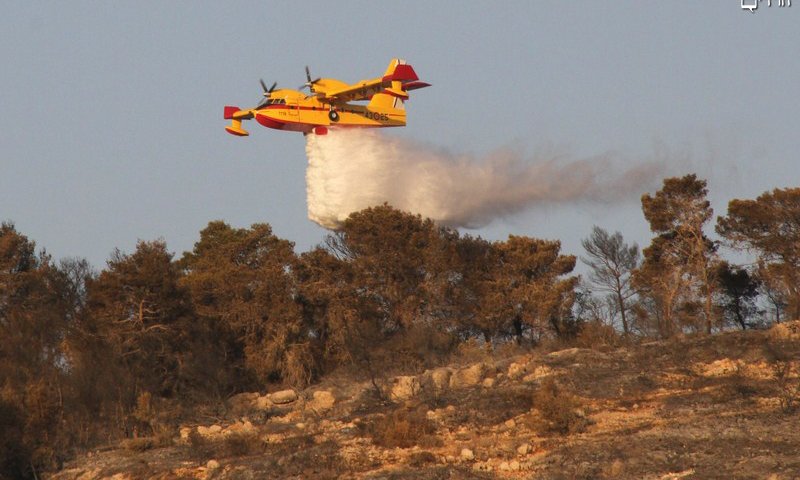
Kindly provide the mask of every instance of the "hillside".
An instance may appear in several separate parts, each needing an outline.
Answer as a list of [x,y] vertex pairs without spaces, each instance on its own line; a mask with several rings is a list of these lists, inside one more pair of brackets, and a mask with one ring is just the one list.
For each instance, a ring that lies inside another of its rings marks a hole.
[[197,418],[157,438],[140,438],[85,454],[49,478],[58,480],[159,478],[234,479],[283,478],[431,479],[460,478],[634,478],[656,479],[699,478],[758,478],[787,479],[800,477],[798,413],[795,408],[800,400],[800,322],[780,324],[767,331],[732,332],[711,336],[696,336],[617,347],[541,349],[523,353],[491,354],[475,349],[465,363],[426,371],[416,376],[376,379],[376,384],[351,382],[344,376],[332,376],[304,391],[241,394],[229,399],[223,416]]

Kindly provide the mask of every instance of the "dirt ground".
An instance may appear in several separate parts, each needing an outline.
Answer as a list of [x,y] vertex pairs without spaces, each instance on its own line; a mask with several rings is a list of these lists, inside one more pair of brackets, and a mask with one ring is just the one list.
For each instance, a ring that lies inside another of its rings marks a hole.
[[380,397],[372,385],[331,378],[298,395],[297,400],[281,405],[270,404],[256,393],[229,409],[227,416],[210,425],[205,421],[183,426],[170,440],[130,442],[82,455],[49,479],[68,480],[156,478],[237,479],[285,478],[422,479],[604,479],[800,479],[800,323],[794,322],[765,331],[731,332],[710,336],[692,336],[620,347],[572,348],[548,352],[540,349],[511,356],[487,353],[466,363],[402,378],[384,379]]

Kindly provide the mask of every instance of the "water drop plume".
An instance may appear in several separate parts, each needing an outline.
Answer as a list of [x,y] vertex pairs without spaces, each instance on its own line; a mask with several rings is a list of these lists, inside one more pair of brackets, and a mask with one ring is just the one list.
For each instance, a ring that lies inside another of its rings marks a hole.
[[402,210],[420,214],[448,226],[477,228],[495,219],[535,206],[581,202],[613,202],[638,197],[660,175],[662,162],[648,162],[628,167],[608,154],[582,159],[576,159],[554,154],[540,154],[531,156],[509,149],[493,152],[481,157],[454,153],[405,139],[390,136],[371,130],[336,130],[322,136],[308,135],[306,147],[309,165],[307,171],[307,197],[309,218],[325,228],[336,229],[353,212],[385,202]]

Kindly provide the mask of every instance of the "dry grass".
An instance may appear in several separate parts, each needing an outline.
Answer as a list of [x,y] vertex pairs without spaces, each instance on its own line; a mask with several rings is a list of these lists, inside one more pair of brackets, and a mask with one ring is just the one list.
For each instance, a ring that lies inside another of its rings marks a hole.
[[436,455],[431,452],[427,451],[422,451],[420,452],[415,452],[410,455],[408,461],[409,465],[416,467],[422,467],[429,464],[434,464],[438,461]]
[[386,448],[408,448],[413,446],[432,447],[441,446],[441,440],[434,436],[436,429],[435,425],[426,417],[426,408],[420,408],[409,410],[404,408],[393,411],[386,415],[377,415],[370,420],[361,424],[362,431],[371,438],[376,445]]
[[800,368],[796,362],[782,361],[776,361],[772,366],[774,376],[778,394],[780,405],[784,412],[789,413],[795,412],[800,404]]
[[582,325],[574,341],[575,346],[581,348],[591,348],[601,350],[620,346],[629,342],[615,330],[612,326],[596,322],[590,322]]
[[268,446],[265,452],[265,457],[276,460],[269,470],[273,476],[268,478],[298,478],[329,479],[348,478],[344,474],[350,471],[350,467],[339,455],[339,445],[333,441],[315,442],[313,436],[307,435],[291,436],[278,444]]
[[532,428],[542,434],[555,434],[564,435],[572,433],[578,433],[584,430],[588,424],[588,420],[581,412],[581,404],[575,396],[559,385],[551,378],[547,378],[535,393],[533,399],[533,408],[539,412],[539,417],[532,417]]
[[449,414],[449,422],[461,425],[470,425],[478,427],[484,427],[496,425],[514,417],[529,411],[531,407],[531,390],[529,386],[512,386],[514,387],[473,390],[458,392],[452,392],[442,398],[440,403],[447,405],[457,405],[458,407],[453,413]]
[[798,353],[798,343],[783,340],[769,342],[763,345],[763,354],[771,367],[774,386],[782,410],[786,413],[792,413],[800,407],[800,363],[796,360]]
[[156,443],[154,437],[140,437],[138,438],[126,439],[121,442],[121,445],[123,449],[134,452],[143,452],[151,449],[155,447]]
[[187,447],[188,453],[191,458],[198,460],[204,460],[212,457],[213,451],[213,445],[208,439],[200,434],[194,429],[189,433]]
[[219,438],[211,438],[205,437],[193,430],[189,435],[187,444],[189,456],[197,460],[203,460],[213,458],[223,458],[240,457],[259,454],[265,452],[265,444],[256,432],[239,432],[231,433]]
[[127,439],[123,440],[121,443],[122,448],[129,451],[138,452],[143,452],[151,449],[171,446],[173,443],[172,435],[168,432],[164,431],[159,431],[156,435]]
[[256,432],[237,432],[226,435],[222,440],[221,457],[239,457],[253,455],[263,453],[265,449],[264,443]]
[[[765,333],[747,331],[710,336],[694,335],[672,340],[625,344],[599,354],[595,349],[569,348],[557,355],[544,355],[540,350],[524,353],[524,361],[533,368],[546,367],[548,374],[527,380],[498,375],[508,369],[508,362],[494,361],[495,385],[448,389],[432,397],[423,393],[400,406],[372,396],[362,385],[347,391],[353,395],[337,395],[337,410],[320,418],[296,417],[307,425],[299,429],[293,422],[268,421],[258,429],[270,442],[259,446],[257,439],[189,436],[189,445],[164,450],[150,447],[145,439],[127,448],[149,450],[113,454],[121,464],[114,472],[142,471],[135,478],[143,478],[156,472],[169,472],[188,459],[187,449],[204,463],[219,457],[235,478],[334,478],[388,479],[517,478],[659,478],[692,471],[697,478],[790,478],[800,469],[797,453],[800,402],[800,342],[767,338]],[[463,446],[473,449],[475,460],[444,463],[443,456],[458,456]],[[515,459],[523,465],[519,473],[501,473],[498,466]],[[460,354],[482,360],[487,351],[473,348]],[[346,388],[357,377],[337,379]],[[531,448],[525,455],[517,450],[523,442]],[[475,465],[489,467],[493,470],[472,470]]]

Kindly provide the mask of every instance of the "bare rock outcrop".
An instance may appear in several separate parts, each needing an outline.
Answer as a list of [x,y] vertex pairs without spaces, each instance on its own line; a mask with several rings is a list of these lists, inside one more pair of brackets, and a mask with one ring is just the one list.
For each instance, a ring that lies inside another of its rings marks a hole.
[[420,380],[415,376],[400,376],[394,378],[390,392],[391,398],[395,400],[404,400],[416,396],[420,390]]
[[451,389],[470,387],[480,384],[483,379],[484,379],[488,369],[487,365],[483,363],[478,363],[471,366],[455,371],[450,378],[449,385]]
[[325,390],[319,390],[314,392],[313,393],[311,399],[306,402],[305,407],[307,410],[311,410],[319,414],[326,412],[334,407],[336,400],[332,392]]
[[295,402],[298,398],[297,392],[291,389],[275,392],[269,395],[269,400],[273,403],[277,405],[284,405],[289,404]]
[[430,382],[433,388],[436,393],[440,393],[445,391],[449,388],[450,379],[453,373],[453,369],[446,367],[441,367],[430,371]]

